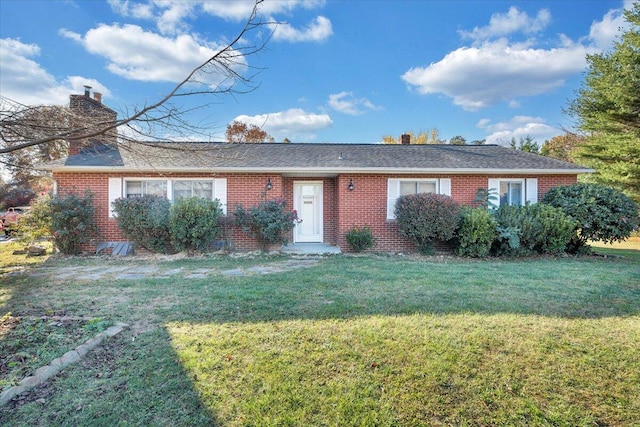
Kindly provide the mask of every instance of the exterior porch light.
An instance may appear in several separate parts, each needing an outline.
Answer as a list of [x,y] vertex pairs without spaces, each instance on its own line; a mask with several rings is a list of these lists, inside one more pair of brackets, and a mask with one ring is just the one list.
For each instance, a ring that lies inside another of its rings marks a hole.
[[272,189],[273,188],[272,183],[270,178],[268,178],[266,185],[266,190],[268,191]]
[[353,191],[355,188],[355,186],[353,182],[353,178],[352,180],[351,178],[348,186],[348,190],[351,191]]

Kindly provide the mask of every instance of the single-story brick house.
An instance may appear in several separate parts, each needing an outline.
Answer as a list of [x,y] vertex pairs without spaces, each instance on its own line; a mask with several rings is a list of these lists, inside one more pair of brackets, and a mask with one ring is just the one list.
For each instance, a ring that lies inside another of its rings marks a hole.
[[[393,212],[395,200],[401,195],[419,192],[433,192],[448,195],[462,204],[472,204],[479,188],[498,189],[501,203],[518,204],[535,203],[552,187],[576,183],[578,174],[594,172],[578,165],[495,145],[460,145],[306,144],[152,143],[146,144],[87,142],[81,147],[70,147],[70,156],[42,167],[51,171],[57,193],[81,192],[88,188],[95,194],[97,221],[102,241],[123,241],[110,203],[120,197],[133,197],[145,194],[161,194],[171,199],[194,195],[220,200],[225,214],[232,212],[236,205],[254,206],[264,199],[283,198],[303,221],[295,227],[289,240],[294,243],[319,242],[339,246],[343,251],[348,250],[344,234],[354,226],[370,226],[377,240],[376,251],[415,251],[414,244],[399,235]],[[259,243],[238,229],[231,236],[236,249],[255,249]],[[86,95],[71,95],[86,103],[100,103]]]

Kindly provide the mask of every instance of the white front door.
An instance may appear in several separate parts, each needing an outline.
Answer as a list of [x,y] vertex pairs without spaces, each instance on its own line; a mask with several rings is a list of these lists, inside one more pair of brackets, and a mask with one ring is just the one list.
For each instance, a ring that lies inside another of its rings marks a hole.
[[296,225],[294,229],[294,242],[323,242],[323,187],[322,182],[294,182],[294,208],[302,222]]

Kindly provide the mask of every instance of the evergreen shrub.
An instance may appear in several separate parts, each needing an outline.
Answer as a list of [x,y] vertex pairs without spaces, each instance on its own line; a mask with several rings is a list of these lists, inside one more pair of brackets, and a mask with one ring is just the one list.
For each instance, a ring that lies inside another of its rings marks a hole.
[[[49,213],[51,220],[51,227],[53,239],[55,245],[61,253],[69,255],[75,255],[80,253],[82,245],[88,242],[97,235],[97,228],[95,220],[95,208],[93,202],[93,194],[87,190],[83,196],[72,194],[61,196],[54,196],[49,201],[50,209]],[[43,211],[42,215],[46,218],[47,213]]]
[[[496,255],[558,254],[565,252],[574,235],[575,229],[575,221],[560,209],[545,204],[535,204],[522,206],[501,206],[495,213],[502,238],[495,243],[493,249]],[[513,234],[517,231],[518,245],[514,244],[515,240]]]
[[586,247],[589,240],[610,243],[623,241],[632,235],[637,230],[640,223],[639,212],[639,207],[630,197],[619,191],[603,185],[586,183],[578,183],[573,185],[551,188],[540,202],[559,208],[566,214],[576,220],[576,235],[574,250]]
[[172,253],[176,251],[171,242],[170,223],[170,202],[166,197],[151,195],[146,195],[141,197],[116,199],[113,203],[113,207],[117,216],[118,225],[124,236],[133,241],[141,247],[155,253]]
[[345,234],[345,238],[351,250],[358,253],[371,248],[375,246],[375,240],[373,234],[369,226],[359,227],[354,226]]
[[207,249],[218,233],[218,219],[222,212],[218,200],[213,200],[197,197],[181,198],[175,201],[170,209],[169,216],[169,229],[173,245],[177,250],[191,253],[197,250],[203,251]]
[[471,257],[484,257],[489,255],[492,244],[498,236],[497,223],[493,215],[485,208],[479,207],[475,208],[467,207],[463,207],[461,213],[461,218],[459,227],[456,232],[455,245],[455,251],[457,255]]

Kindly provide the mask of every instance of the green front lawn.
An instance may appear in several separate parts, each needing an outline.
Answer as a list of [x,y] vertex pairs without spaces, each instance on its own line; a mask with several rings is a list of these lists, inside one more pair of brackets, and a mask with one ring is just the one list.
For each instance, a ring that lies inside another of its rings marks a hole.
[[[316,266],[267,275],[221,276],[187,280],[176,277],[134,280],[68,280],[60,282],[37,276],[1,276],[0,315],[10,311],[14,317],[62,311],[73,316],[89,316],[130,323],[131,328],[43,387],[0,410],[0,424],[92,426],[145,425],[176,426],[320,425],[335,426],[500,425],[636,425],[640,406],[640,263],[633,257],[536,258],[519,260],[466,261],[453,258],[355,257],[338,256],[322,260]],[[163,269],[224,269],[269,264],[279,259],[208,259],[143,261]],[[53,258],[45,266],[72,265],[74,261]],[[77,260],[88,267],[103,264],[104,259]],[[0,355],[5,351],[6,336],[0,336]]]

